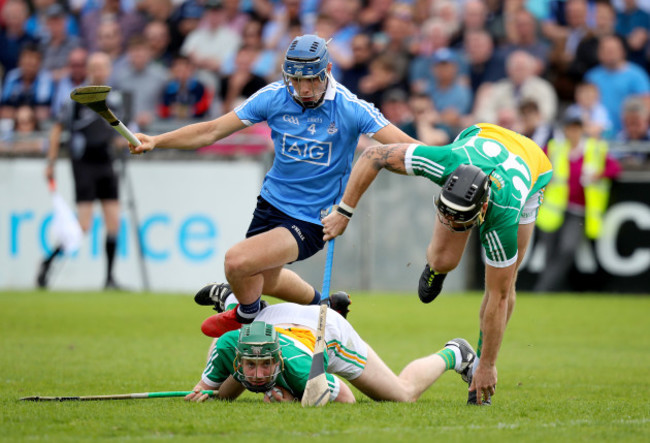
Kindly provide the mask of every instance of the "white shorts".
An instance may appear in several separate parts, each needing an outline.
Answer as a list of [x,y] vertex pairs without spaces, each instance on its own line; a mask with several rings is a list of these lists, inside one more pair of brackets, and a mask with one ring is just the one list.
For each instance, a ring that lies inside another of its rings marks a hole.
[[541,190],[531,195],[526,201],[522,209],[519,223],[520,225],[534,223],[536,220],[539,208],[543,200],[544,189]]
[[[327,345],[328,365],[327,372],[338,375],[347,380],[353,380],[360,376],[365,368],[368,354],[368,346],[354,329],[351,324],[336,311],[328,309],[326,322],[325,339]],[[262,310],[255,320],[275,325],[290,324],[307,327],[316,332],[319,315],[320,306],[316,305],[305,306],[292,303],[281,303],[276,305],[272,305]]]

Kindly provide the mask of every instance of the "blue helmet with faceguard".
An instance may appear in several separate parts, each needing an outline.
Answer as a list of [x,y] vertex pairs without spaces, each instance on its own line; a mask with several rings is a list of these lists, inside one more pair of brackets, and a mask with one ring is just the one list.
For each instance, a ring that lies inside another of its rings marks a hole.
[[[329,62],[329,54],[327,48],[327,43],[324,39],[314,35],[303,35],[295,38],[291,43],[286,53],[284,62],[282,68],[284,82],[289,92],[297,103],[306,108],[316,108],[322,103],[327,82],[327,69]],[[296,91],[292,79],[299,84],[303,81],[311,82],[312,86],[316,86],[323,90],[316,91],[312,87],[312,96],[301,96],[300,91]],[[321,81],[318,85],[314,85],[313,80]]]

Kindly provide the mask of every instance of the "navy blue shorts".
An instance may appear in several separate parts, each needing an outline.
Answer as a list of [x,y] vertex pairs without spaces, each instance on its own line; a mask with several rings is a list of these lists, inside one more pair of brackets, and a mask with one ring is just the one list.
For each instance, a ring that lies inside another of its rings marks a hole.
[[289,230],[296,240],[299,248],[299,254],[297,261],[303,260],[310,257],[315,254],[323,248],[325,243],[323,240],[323,226],[293,218],[282,212],[273,206],[259,195],[257,201],[257,206],[254,212],[252,221],[246,234],[246,238],[269,231],[277,227],[284,227]]

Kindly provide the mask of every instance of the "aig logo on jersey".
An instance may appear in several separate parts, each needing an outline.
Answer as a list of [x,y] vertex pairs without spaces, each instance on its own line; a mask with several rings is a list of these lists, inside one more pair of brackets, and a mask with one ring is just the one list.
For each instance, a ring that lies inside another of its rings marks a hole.
[[331,150],[332,146],[331,142],[323,142],[316,140],[295,136],[285,133],[283,139],[282,150],[282,154],[296,160],[325,166],[329,166],[331,159]]

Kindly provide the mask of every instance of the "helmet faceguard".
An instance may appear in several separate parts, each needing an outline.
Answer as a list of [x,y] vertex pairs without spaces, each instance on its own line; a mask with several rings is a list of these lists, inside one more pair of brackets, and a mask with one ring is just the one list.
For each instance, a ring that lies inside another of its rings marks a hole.
[[255,392],[266,392],[275,385],[277,377],[283,370],[283,363],[278,334],[272,325],[257,321],[242,326],[237,343],[237,351],[234,366],[239,379],[246,389]]
[[473,165],[460,165],[448,178],[442,188],[440,195],[433,200],[438,209],[437,214],[442,224],[452,231],[461,232],[466,231],[483,222],[484,214],[482,210],[484,203],[488,201],[491,182],[489,177],[479,168]]
[[304,35],[295,38],[287,50],[282,68],[283,79],[286,87],[293,99],[304,108],[312,109],[318,107],[323,101],[329,78],[328,72],[329,56],[327,49],[327,41],[315,35]]

